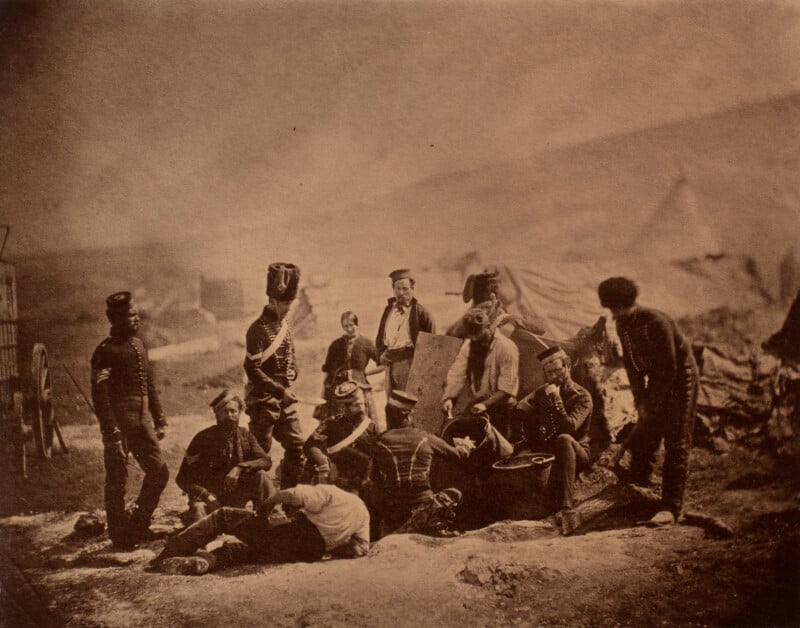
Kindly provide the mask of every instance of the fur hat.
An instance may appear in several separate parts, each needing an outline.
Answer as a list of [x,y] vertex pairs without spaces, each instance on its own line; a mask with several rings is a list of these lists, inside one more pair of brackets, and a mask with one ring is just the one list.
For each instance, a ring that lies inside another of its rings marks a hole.
[[638,289],[636,285],[632,280],[625,277],[613,277],[605,280],[598,285],[598,295],[602,306],[611,309],[625,309],[634,305],[638,294]]
[[465,303],[472,301],[476,304],[482,303],[490,300],[492,292],[497,294],[499,287],[499,279],[497,273],[493,272],[486,272],[468,276],[463,290],[462,297]]
[[336,400],[341,403],[350,403],[358,400],[363,397],[363,392],[361,386],[355,381],[348,380],[337,385],[335,388],[333,393]]
[[276,262],[269,265],[267,273],[266,289],[266,293],[268,297],[281,301],[291,301],[295,299],[298,293],[300,276],[300,268],[292,263]]

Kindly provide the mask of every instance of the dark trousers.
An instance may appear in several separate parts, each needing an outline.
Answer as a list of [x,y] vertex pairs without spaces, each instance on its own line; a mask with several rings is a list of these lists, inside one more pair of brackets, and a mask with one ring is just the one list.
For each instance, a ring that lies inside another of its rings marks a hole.
[[548,494],[551,506],[557,510],[570,509],[574,506],[575,483],[577,472],[581,469],[588,467],[589,463],[589,452],[575,438],[567,434],[561,434],[555,440],[553,451],[555,458],[551,471],[548,486]]
[[386,372],[386,386],[387,394],[393,390],[399,390],[404,391],[408,382],[413,355],[413,350],[410,357],[405,357],[394,359],[388,366]]
[[662,439],[664,440],[665,452],[662,476],[662,509],[671,511],[678,518],[682,508],[695,420],[698,389],[697,378],[692,378],[676,386],[669,402],[664,408],[649,409],[651,413],[646,422],[638,425],[633,435],[631,445],[631,478],[634,483],[647,485],[655,464],[657,451]]
[[319,531],[301,512],[289,523],[272,527],[267,518],[244,509],[222,507],[170,539],[159,557],[160,560],[176,556],[188,556],[223,534],[233,535],[244,544],[227,544],[213,551],[215,568],[258,561],[275,563],[296,562],[311,562],[321,559],[325,552],[325,542]]
[[512,409],[509,403],[505,402],[501,402],[487,408],[487,412],[491,424],[501,435],[507,439],[512,439],[512,430],[511,419]]
[[295,402],[284,407],[278,398],[267,396],[247,405],[246,411],[250,418],[249,429],[266,453],[270,453],[273,437],[278,440],[284,450],[284,456],[280,481],[280,489],[291,488],[299,483],[303,470],[304,459],[303,448],[304,441],[297,412]]
[[149,527],[153,512],[158,504],[161,494],[169,479],[169,471],[164,461],[152,423],[143,419],[138,426],[125,431],[125,439],[128,449],[145,473],[140,492],[136,501],[137,508],[129,522],[125,507],[125,494],[128,475],[127,458],[121,450],[106,448],[104,452],[105,475],[105,500],[109,537],[115,542],[124,542],[130,533],[143,530]]
[[[276,490],[267,472],[261,469],[255,470],[245,469],[239,479],[236,488],[233,492],[226,492],[217,486],[212,487],[204,486],[218,499],[220,506],[225,506],[237,508],[244,508],[248,501],[252,501],[254,510],[266,499],[275,494]],[[201,500],[189,500],[190,511],[189,522],[193,523],[201,519],[216,509]]]
[[394,532],[401,527],[410,519],[412,514],[416,509],[433,501],[433,494],[431,490],[427,490],[406,498],[398,496],[394,497],[386,496],[378,502],[379,524],[379,528],[378,533],[381,538]]

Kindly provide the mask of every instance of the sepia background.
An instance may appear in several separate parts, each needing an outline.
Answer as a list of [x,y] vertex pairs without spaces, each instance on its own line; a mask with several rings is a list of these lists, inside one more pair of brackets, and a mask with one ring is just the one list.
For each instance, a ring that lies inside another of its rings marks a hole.
[[[599,279],[625,273],[639,282],[643,303],[665,309],[697,339],[723,343],[743,360],[781,323],[800,282],[800,4],[795,1],[273,1],[0,1],[0,222],[12,228],[1,259],[16,266],[22,367],[33,341],[48,346],[56,412],[72,452],[45,462],[29,459],[30,479],[1,478],[0,537],[37,592],[18,615],[41,625],[67,618],[75,625],[257,625],[267,615],[278,625],[532,624],[673,623],[781,624],[797,590],[777,581],[772,569],[800,527],[795,498],[774,482],[780,470],[753,448],[694,452],[688,506],[730,519],[744,536],[713,546],[693,527],[648,536],[632,527],[553,541],[544,551],[515,527],[445,547],[395,539],[379,545],[371,569],[348,563],[247,570],[206,582],[202,601],[193,582],[170,580],[170,596],[140,555],[123,571],[100,545],[88,549],[69,540],[76,513],[102,508],[103,465],[96,420],[63,366],[88,393],[90,354],[107,333],[104,296],[121,288],[133,291],[146,317],[144,334],[159,367],[159,385],[171,425],[164,449],[173,477],[191,435],[211,421],[207,405],[223,385],[240,390],[244,330],[264,304],[265,267],[274,260],[292,261],[302,267],[302,293],[293,312],[300,372],[296,388],[306,429],[323,382],[320,367],[344,309],[358,312],[363,335],[374,339],[394,268],[413,268],[419,296],[443,330],[466,308],[460,294],[466,274],[501,264],[549,332],[563,338],[603,313],[593,293]],[[454,576],[470,552],[511,563],[524,554],[536,564],[506,570],[501,588],[471,588]],[[201,293],[204,280],[220,281],[242,298],[231,311]],[[757,492],[723,490],[745,470],[774,478]],[[184,497],[171,481],[159,515],[166,520],[184,508]],[[797,274],[782,279],[778,264],[788,259]],[[253,596],[266,585],[282,595]]]

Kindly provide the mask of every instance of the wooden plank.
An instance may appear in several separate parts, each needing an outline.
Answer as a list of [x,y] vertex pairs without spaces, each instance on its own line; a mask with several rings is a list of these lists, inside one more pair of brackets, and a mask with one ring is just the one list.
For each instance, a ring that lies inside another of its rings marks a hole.
[[441,399],[448,369],[455,360],[463,340],[455,337],[419,332],[406,390],[419,398],[414,414],[415,425],[419,428],[435,434],[440,433],[444,418],[441,411]]

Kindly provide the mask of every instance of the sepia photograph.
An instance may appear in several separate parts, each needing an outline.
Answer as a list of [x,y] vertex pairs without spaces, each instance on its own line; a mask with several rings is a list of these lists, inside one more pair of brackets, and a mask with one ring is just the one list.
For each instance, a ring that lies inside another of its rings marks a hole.
[[800,2],[794,0],[0,0],[0,627],[31,627],[736,626],[800,626]]

